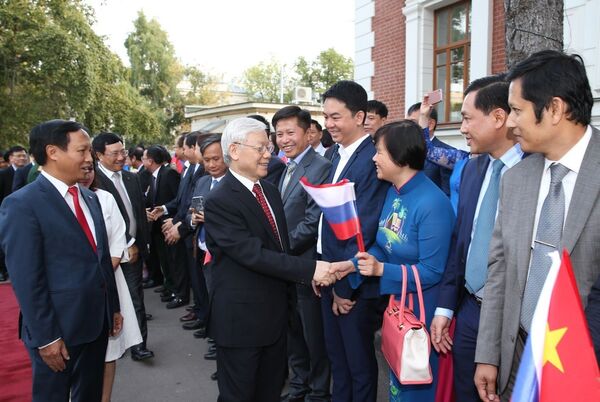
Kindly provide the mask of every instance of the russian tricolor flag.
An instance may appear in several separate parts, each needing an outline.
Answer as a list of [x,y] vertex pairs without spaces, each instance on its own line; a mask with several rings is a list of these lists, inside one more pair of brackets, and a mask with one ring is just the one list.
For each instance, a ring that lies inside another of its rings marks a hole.
[[308,182],[307,177],[301,177],[300,182],[306,191],[321,208],[324,217],[327,221],[338,239],[343,240],[356,236],[360,251],[364,251],[364,248],[358,215],[355,203],[356,199],[353,183],[345,179],[337,183],[331,184],[314,185]]
[[564,250],[562,263],[557,252],[551,254],[553,262],[541,293],[533,318],[530,332],[524,349],[511,399],[511,402],[589,401],[600,401],[600,376],[590,335],[568,253]]

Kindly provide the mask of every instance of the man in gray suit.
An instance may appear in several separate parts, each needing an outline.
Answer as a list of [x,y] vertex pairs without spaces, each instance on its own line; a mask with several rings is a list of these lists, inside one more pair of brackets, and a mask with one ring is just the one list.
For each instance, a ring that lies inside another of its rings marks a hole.
[[507,77],[510,82],[509,99],[511,110],[508,121],[524,152],[534,153],[508,171],[502,179],[498,215],[490,247],[488,275],[485,287],[475,359],[476,365],[475,382],[480,398],[486,401],[509,400],[534,309],[550,266],[549,252],[565,249],[570,253],[574,272],[583,305],[586,306],[590,289],[600,273],[600,230],[600,205],[596,202],[600,192],[600,177],[598,171],[600,156],[600,132],[590,126],[593,99],[583,62],[579,56],[549,50],[535,53],[512,68]]
[[[321,184],[325,182],[330,172],[331,162],[314,151],[309,142],[308,130],[311,125],[311,114],[297,106],[288,106],[279,110],[274,116],[272,121],[275,132],[277,145],[284,153],[288,160],[286,169],[283,173],[278,185],[282,198],[289,234],[291,254],[313,259],[317,258],[316,249],[318,223],[321,210],[300,185],[299,180],[304,177],[313,184]],[[297,284],[290,284],[290,302],[292,310],[288,332],[288,360],[291,371],[289,391],[286,401],[330,401],[330,372],[324,339],[320,301],[309,286]]]

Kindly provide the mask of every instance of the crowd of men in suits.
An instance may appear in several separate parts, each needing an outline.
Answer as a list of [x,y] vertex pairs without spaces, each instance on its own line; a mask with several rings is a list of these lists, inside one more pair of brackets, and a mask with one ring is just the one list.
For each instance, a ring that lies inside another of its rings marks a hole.
[[[378,179],[372,160],[375,150],[371,136],[387,121],[387,107],[379,101],[368,101],[364,89],[352,81],[340,81],[323,93],[324,125],[336,145],[323,147],[321,125],[299,106],[282,107],[269,122],[257,115],[230,121],[222,135],[195,132],[179,135],[175,144],[177,159],[185,162],[180,173],[166,148],[160,145],[126,148],[124,140],[116,133],[89,134],[79,123],[55,120],[36,126],[30,133],[31,164],[25,147],[14,146],[4,154],[8,165],[0,173],[0,248],[3,252],[0,281],[10,275],[22,312],[21,334],[34,364],[34,400],[98,401],[98,384],[86,373],[102,373],[98,360],[108,335],[119,331],[119,308],[100,209],[94,194],[80,187],[76,196],[67,191],[95,167],[97,187],[112,193],[126,224],[129,262],[121,264],[144,341],[130,350],[133,360],[154,358],[149,347],[144,288],[155,288],[170,310],[192,304],[180,321],[199,338],[210,337],[212,345],[205,358],[216,359],[219,401],[376,401],[378,375],[373,336],[380,322],[381,304],[378,278],[366,278],[358,288],[351,287],[342,264],[357,254],[356,241],[337,239],[316,205],[299,183],[302,176],[315,186],[347,179],[355,183],[356,205],[366,248],[375,241],[380,210],[389,185]],[[548,262],[538,255],[541,244],[568,249],[597,352],[600,341],[600,230],[600,177],[597,172],[600,155],[600,134],[590,124],[593,99],[583,64],[577,57],[549,51],[534,54],[504,75],[477,79],[465,90],[461,130],[475,155],[462,171],[456,223],[431,331],[433,346],[438,353],[452,352],[455,369],[454,385],[459,401],[509,400],[520,355]],[[437,121],[436,111],[418,104],[408,109],[406,118],[420,121],[428,130],[432,147],[451,148],[434,137]],[[559,214],[558,238],[546,242],[546,198],[556,190]],[[424,172],[448,195],[451,170],[428,161]],[[280,395],[289,368],[288,395]],[[453,338],[448,330],[453,319],[457,322]],[[93,247],[72,247],[89,242]]]

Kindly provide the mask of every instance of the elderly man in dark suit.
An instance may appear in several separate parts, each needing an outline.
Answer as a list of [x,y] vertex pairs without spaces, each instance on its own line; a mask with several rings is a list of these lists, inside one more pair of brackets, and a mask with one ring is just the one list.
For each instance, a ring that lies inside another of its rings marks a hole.
[[593,97],[582,60],[577,56],[549,50],[536,53],[514,66],[506,77],[510,81],[509,100],[511,111],[508,121],[523,150],[532,154],[507,172],[502,179],[498,214],[489,252],[489,263],[481,314],[475,359],[476,364],[475,382],[481,399],[490,400],[509,400],[524,344],[540,292],[551,265],[550,253],[566,249],[570,254],[574,273],[583,305],[586,306],[590,290],[600,274],[600,231],[596,230],[600,222],[600,176],[597,171],[600,158],[600,132],[590,126]]
[[[474,360],[481,301],[484,296],[484,286],[487,269],[489,243],[494,229],[498,200],[500,179],[506,171],[521,161],[523,153],[506,124],[510,109],[508,103],[508,85],[499,75],[477,79],[467,87],[462,107],[463,120],[461,130],[473,152],[481,155],[469,161],[463,171],[458,208],[458,215],[447,265],[441,282],[435,315],[431,325],[431,337],[434,348],[439,352],[447,353],[451,348],[454,364],[454,384],[457,400],[467,402],[479,402],[479,396],[473,382],[475,367]],[[451,319],[456,316],[456,325],[453,344],[448,335]]]
[[115,199],[126,224],[126,235],[128,243],[129,261],[121,265],[129,290],[142,336],[144,342],[131,348],[131,357],[135,360],[142,360],[154,357],[153,352],[147,348],[147,319],[144,301],[143,285],[142,260],[148,253],[148,230],[143,195],[138,176],[123,169],[127,153],[122,139],[116,133],[101,133],[93,138],[92,147],[98,162],[96,177],[98,187],[111,193]]
[[35,182],[6,198],[0,210],[0,245],[6,254],[6,260],[21,312],[20,334],[30,354],[33,371],[33,401],[69,401],[92,402],[101,400],[105,354],[109,331],[116,335],[120,330],[122,321],[106,231],[99,202],[94,193],[76,184],[87,177],[93,168],[89,137],[79,123],[54,119],[34,127],[30,134],[30,147],[43,171]]
[[[311,113],[296,106],[288,106],[276,112],[272,120],[278,147],[283,151],[288,160],[286,169],[280,180],[278,187],[282,198],[287,225],[289,230],[290,254],[313,259],[317,257],[316,246],[320,209],[299,183],[300,178],[305,177],[310,183],[321,184],[326,182],[332,163],[320,155],[310,146],[308,130],[311,124]],[[330,370],[324,342],[320,300],[309,286],[297,284],[292,289],[290,297],[292,308],[288,338],[288,364],[291,371],[287,401],[303,401],[305,397],[312,401],[330,401]]]
[[245,401],[278,402],[283,385],[286,356],[286,331],[288,319],[288,283],[295,282],[308,286],[312,280],[322,283],[332,283],[333,277],[329,272],[331,264],[288,255],[289,248],[288,231],[280,196],[276,188],[261,178],[266,177],[271,148],[264,124],[253,119],[241,118],[230,122],[224,131],[222,139],[224,158],[230,169],[215,189],[206,198],[204,223],[208,249],[212,256],[213,272],[208,333],[216,340],[219,395],[220,402]]

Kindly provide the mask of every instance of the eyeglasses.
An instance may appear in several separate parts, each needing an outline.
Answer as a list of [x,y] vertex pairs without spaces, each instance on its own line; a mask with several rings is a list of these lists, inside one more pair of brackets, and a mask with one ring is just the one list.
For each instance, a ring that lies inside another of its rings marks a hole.
[[127,150],[124,149],[120,151],[114,151],[109,153],[105,153],[103,154],[109,157],[115,158],[119,156],[123,156],[127,158],[128,154]]
[[256,150],[257,151],[261,154],[264,154],[267,150],[270,154],[271,153],[273,152],[274,148],[273,144],[269,143],[268,145],[255,146],[247,144],[236,142],[234,142],[235,144],[243,146],[246,146]]

